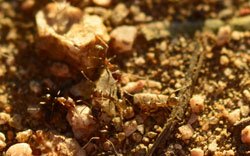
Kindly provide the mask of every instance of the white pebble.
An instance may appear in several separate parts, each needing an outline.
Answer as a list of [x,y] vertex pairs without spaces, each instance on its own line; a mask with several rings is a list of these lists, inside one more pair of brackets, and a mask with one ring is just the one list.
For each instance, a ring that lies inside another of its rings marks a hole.
[[108,7],[110,5],[111,1],[112,0],[93,0],[93,3],[96,5],[104,7]]
[[228,118],[229,122],[232,124],[233,124],[240,120],[240,109],[235,109],[235,110],[229,113]]
[[6,124],[10,119],[10,115],[4,112],[1,112],[0,115],[0,125]]
[[250,100],[250,94],[249,90],[245,89],[243,92],[244,96],[249,100]]
[[186,140],[190,139],[193,135],[194,131],[191,125],[189,124],[185,124],[187,125],[184,125],[178,128],[179,132],[180,130],[182,140]]
[[226,56],[224,55],[220,57],[220,64],[223,65],[228,65],[229,63],[229,58]]
[[15,144],[10,147],[9,148],[6,153],[6,156],[32,156],[32,150],[29,144],[25,143],[19,143]]
[[250,125],[248,126],[246,126],[241,132],[241,140],[243,143],[250,144]]
[[190,103],[192,111],[192,112],[197,113],[201,113],[204,109],[204,99],[205,101],[204,96],[199,95],[195,95],[190,99]]
[[112,41],[113,39],[112,44],[115,49],[117,53],[121,53],[129,51],[131,51],[133,46],[134,41],[136,37],[137,31],[136,27],[132,26],[121,26],[116,28],[111,32],[111,36],[110,34]]
[[204,155],[204,151],[199,148],[195,148],[191,150],[191,156],[203,156]]
[[28,141],[28,140],[32,134],[33,133],[31,129],[26,130],[21,132],[18,132],[16,135],[16,140],[21,143]]

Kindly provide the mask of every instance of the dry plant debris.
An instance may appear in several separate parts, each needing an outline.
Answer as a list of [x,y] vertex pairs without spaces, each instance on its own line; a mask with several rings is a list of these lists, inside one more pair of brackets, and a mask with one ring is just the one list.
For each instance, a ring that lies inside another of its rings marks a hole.
[[62,0],[55,0],[37,1],[33,0],[13,1],[0,0],[0,151],[2,155],[34,155],[91,156],[122,155],[126,156],[165,155],[192,156],[234,156],[249,155],[250,151],[249,135],[250,91],[250,31],[250,8],[248,0],[222,1],[190,1],[153,0],[139,1],[104,0],[74,0],[70,1]]

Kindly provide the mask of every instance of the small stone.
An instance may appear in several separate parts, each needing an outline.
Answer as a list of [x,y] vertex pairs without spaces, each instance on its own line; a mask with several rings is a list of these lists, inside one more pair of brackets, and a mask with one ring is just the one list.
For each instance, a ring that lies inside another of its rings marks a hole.
[[233,29],[244,30],[250,30],[250,26],[249,28],[250,22],[250,15],[241,17],[236,17],[232,19],[231,19],[229,23],[231,27],[235,28]]
[[140,66],[144,65],[146,61],[145,60],[143,57],[137,57],[135,60],[135,64],[139,66]]
[[32,154],[32,150],[29,144],[25,143],[18,143],[16,144],[15,144],[9,147],[9,148],[6,152],[6,156],[33,156]]
[[192,111],[192,112],[197,113],[201,113],[204,109],[204,100],[205,100],[204,96],[198,95],[192,95],[194,96],[190,99],[190,103]]
[[206,19],[204,25],[203,30],[206,31],[216,31],[217,30],[224,25],[224,22],[222,20],[218,19]]
[[243,143],[250,144],[250,125],[248,126],[246,126],[241,132],[241,140]]
[[142,90],[144,87],[146,83],[144,81],[140,80],[136,82],[131,82],[127,83],[124,87],[122,87],[123,90],[129,93],[136,93],[142,91]]
[[231,38],[234,40],[240,40],[242,36],[243,36],[241,32],[237,31],[233,31],[231,35]]
[[144,136],[142,139],[142,142],[145,144],[149,144],[150,141],[149,138]]
[[35,4],[35,0],[26,0],[22,2],[21,6],[22,10],[27,11],[31,11],[33,8]]
[[122,122],[120,117],[114,117],[112,120],[114,126],[117,131],[122,131]]
[[157,133],[151,131],[147,133],[147,136],[151,139],[155,138],[157,135]]
[[124,132],[121,132],[117,134],[117,138],[120,143],[124,140],[125,140],[126,136]]
[[223,152],[224,154],[224,156],[235,156],[235,152],[232,150],[228,150]]
[[162,127],[158,126],[160,125],[155,125],[154,128],[155,132],[160,133],[162,132]]
[[238,58],[234,60],[234,65],[239,69],[243,69],[245,67],[245,63],[241,60],[243,59]]
[[178,128],[179,132],[180,130],[182,140],[186,140],[190,139],[193,135],[194,131],[191,125],[189,124],[185,124],[187,125],[184,125]]
[[114,48],[116,53],[122,53],[127,52],[132,50],[135,39],[137,34],[137,30],[136,27],[132,26],[128,26],[124,25],[116,28],[112,31],[110,35],[111,39],[111,43],[113,47]]
[[104,141],[103,148],[105,151],[110,151],[112,149],[112,145],[110,141],[106,141],[105,143]]
[[216,140],[213,140],[215,141],[211,141],[213,142],[208,145],[208,149],[210,152],[214,152],[218,149],[217,145],[218,147]]
[[18,114],[14,114],[12,118],[11,116],[11,119],[9,121],[9,125],[14,128],[18,130],[21,130],[23,128],[22,123],[22,116]]
[[136,120],[133,120],[125,122],[124,127],[124,131],[126,136],[128,137],[129,136],[136,131],[137,128],[137,124]]
[[217,44],[218,46],[222,46],[228,42],[230,37],[231,31],[231,30],[230,26],[222,26],[224,27],[220,27],[217,35]]
[[141,125],[137,125],[137,129],[143,136],[144,132],[144,125],[142,123]]
[[28,141],[32,134],[33,133],[31,129],[28,129],[28,130],[20,132],[19,131],[16,135],[16,139],[19,143],[23,143]]
[[140,133],[136,132],[132,134],[132,139],[136,142],[138,143],[141,142],[142,138],[142,135]]
[[224,71],[225,76],[230,77],[228,76],[232,75],[232,70],[230,68],[226,68]]
[[250,111],[250,110],[248,105],[244,105],[240,106],[240,109],[241,115],[245,117],[248,116],[248,115]]
[[29,84],[30,89],[33,93],[37,94],[41,93],[42,90],[41,85],[39,82],[35,81],[31,81]]
[[229,58],[226,56],[224,55],[220,57],[220,64],[225,66],[229,64]]
[[228,8],[221,10],[218,15],[219,18],[223,19],[232,17],[233,13],[234,13],[232,9],[231,8]]
[[97,127],[95,119],[92,115],[92,111],[91,110],[88,106],[83,105],[79,105],[75,107],[69,109],[66,117],[67,121],[68,121],[72,128],[72,130],[76,139],[83,139],[88,140],[88,136],[89,138],[97,129]]
[[134,155],[138,156],[142,156],[146,155],[147,152],[148,154],[148,147],[143,144],[140,144],[136,146],[135,150],[135,154]]
[[122,24],[122,23],[129,13],[129,10],[124,3],[120,3],[116,5],[113,12],[111,16],[111,20],[114,25],[116,26]]
[[10,119],[11,118],[10,115],[4,112],[0,112],[0,125],[2,125],[8,123],[8,122]]
[[250,101],[250,94],[249,90],[245,89],[243,92],[244,96]]
[[5,141],[6,139],[4,133],[0,132],[0,151],[3,151],[5,149],[6,145]]
[[108,7],[111,3],[111,0],[93,0],[93,3],[96,5],[104,7]]
[[204,151],[199,148],[195,148],[191,150],[191,156],[204,156]]
[[229,122],[232,124],[233,124],[240,120],[240,109],[235,109],[235,110],[229,113],[228,118]]
[[133,109],[134,108],[130,106],[126,108],[123,113],[124,113],[124,117],[125,119],[129,119],[133,118],[135,114]]

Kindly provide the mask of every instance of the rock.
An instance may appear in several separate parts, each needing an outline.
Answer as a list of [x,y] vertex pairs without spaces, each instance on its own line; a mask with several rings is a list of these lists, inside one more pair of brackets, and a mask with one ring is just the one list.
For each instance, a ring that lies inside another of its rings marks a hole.
[[123,26],[118,27],[113,30],[110,35],[111,39],[111,44],[113,48],[114,48],[116,53],[122,53],[127,52],[132,50],[135,39],[136,39],[137,31],[136,27],[132,26],[123,25]]
[[233,111],[229,113],[228,118],[228,119],[231,124],[235,124],[236,122],[240,120],[240,109],[237,109],[233,110]]
[[130,136],[131,134],[135,132],[137,128],[137,124],[136,120],[133,120],[125,122],[124,127],[123,126],[126,137]]
[[220,57],[220,64],[224,66],[227,66],[229,63],[229,58],[227,56],[223,55]]
[[241,132],[241,140],[243,143],[250,144],[250,126],[246,126]]
[[152,131],[151,131],[147,133],[147,136],[151,139],[155,138],[157,135],[157,133]]
[[134,155],[139,156],[145,156],[146,154],[147,152],[148,154],[148,147],[143,144],[140,144],[136,146],[134,150],[135,151],[131,151],[134,152]]
[[131,82],[127,83],[124,87],[122,87],[123,90],[127,92],[133,94],[131,93],[136,93],[142,91],[142,89],[143,89],[145,85],[145,81],[141,80],[140,80],[136,82]]
[[192,112],[197,113],[201,113],[204,109],[204,100],[205,100],[203,96],[199,95],[193,95],[193,96],[190,100],[190,104],[192,111]]
[[221,46],[220,47],[224,45],[229,42],[230,36],[231,34],[231,30],[230,26],[222,26],[224,27],[220,27],[218,32],[217,35],[217,46]]
[[217,144],[216,140],[213,140],[212,143],[211,142],[208,146],[208,150],[211,152],[215,152],[218,148],[217,146],[219,145]]
[[192,149],[190,154],[192,155],[190,156],[204,156],[204,151],[198,148],[193,148],[195,149]]
[[219,29],[220,27],[224,25],[224,22],[222,20],[218,19],[206,19],[204,24],[203,31],[215,31]]
[[55,62],[55,64],[54,62],[50,68],[50,71],[52,74],[53,75],[56,77],[63,78],[69,78],[73,75],[71,73],[68,65],[64,63],[59,62]]
[[8,123],[8,122],[10,119],[11,118],[10,115],[4,112],[0,112],[0,125],[2,125]]
[[81,148],[77,141],[73,138],[68,138],[64,136],[60,135],[55,132],[50,131],[46,132],[41,130],[37,130],[39,131],[36,131],[36,140],[35,140],[39,145],[37,148],[41,151],[41,155],[53,155],[58,156],[60,155],[75,156]]
[[69,109],[66,117],[68,121],[72,128],[72,130],[76,139],[81,139],[88,140],[89,137],[96,131],[98,126],[97,125],[95,119],[92,115],[91,109],[87,106],[83,105],[79,105],[74,108],[71,108]]
[[128,8],[126,7],[124,3],[120,3],[116,5],[113,12],[111,16],[111,20],[114,25],[116,26],[122,24],[125,18],[128,16],[129,12]]
[[114,126],[117,131],[121,131],[122,129],[122,121],[120,117],[114,117],[112,120],[112,122]]
[[140,133],[136,132],[132,134],[132,139],[137,143],[141,142],[142,138],[142,135]]
[[194,131],[191,125],[189,124],[185,124],[187,125],[184,125],[178,128],[179,132],[180,130],[182,140],[187,140],[191,139],[191,138],[193,135]]
[[244,105],[240,106],[240,111],[242,116],[247,117],[250,111],[249,106],[247,105]]
[[142,123],[141,125],[137,125],[137,129],[143,136],[144,134],[144,125]]
[[233,31],[231,35],[231,38],[234,40],[239,40],[243,37],[243,33],[242,33],[238,31]]
[[24,1],[23,1],[21,5],[21,9],[28,12],[31,11],[32,11],[33,7],[34,9],[35,4],[35,0],[26,0]]
[[117,134],[117,138],[120,143],[126,139],[126,136],[124,132],[121,132]]
[[92,76],[97,72],[93,69],[99,68],[104,62],[106,55],[107,46],[105,42],[108,42],[110,38],[104,25],[101,18],[95,15],[84,15],[80,9],[73,7],[66,3],[49,3],[45,8],[39,11],[36,15],[37,30],[38,34],[37,44],[40,54],[48,57],[54,59],[66,62],[73,67],[79,70],[84,72],[88,76]]
[[147,144],[149,144],[150,141],[149,138],[144,136],[142,139],[142,143]]
[[161,107],[167,107],[166,102],[167,104],[168,96],[164,95],[160,95],[148,93],[137,93],[139,94],[135,94],[133,98],[134,103],[138,105],[139,106],[141,110],[146,111],[152,111]]
[[25,143],[18,143],[16,144],[15,144],[9,147],[9,148],[6,152],[6,156],[33,156],[32,154],[32,150],[29,144]]
[[140,31],[143,35],[147,41],[149,41],[157,39],[165,38],[169,36],[170,36],[169,28],[168,24],[163,22],[157,21],[158,22],[154,22],[147,24],[145,24],[141,25],[140,30]]
[[229,8],[227,8],[222,10],[221,10],[218,15],[219,18],[224,19],[229,18],[233,16],[233,10]]
[[6,139],[4,133],[0,132],[0,151],[3,151],[5,149],[6,145],[5,141]]
[[106,151],[110,151],[112,149],[112,145],[110,140],[109,142],[107,139],[107,141],[103,143],[103,149]]
[[124,118],[128,120],[129,119],[133,118],[135,114],[133,109],[134,108],[130,106],[126,108],[123,113],[124,114]]
[[249,28],[250,22],[250,15],[246,16],[240,17],[236,17],[229,21],[230,26],[234,28],[234,29],[241,30],[250,30],[250,26]]
[[19,143],[23,143],[28,141],[31,136],[33,132],[31,129],[26,130],[21,132],[18,132],[16,135],[16,139]]
[[244,89],[243,92],[244,96],[248,99],[249,102],[250,100],[250,93],[248,89]]
[[18,130],[21,130],[23,128],[22,123],[22,116],[18,114],[14,114],[12,118],[11,116],[11,119],[9,121],[9,125],[14,128]]
[[93,0],[93,3],[96,5],[104,7],[107,7],[111,4],[112,0]]

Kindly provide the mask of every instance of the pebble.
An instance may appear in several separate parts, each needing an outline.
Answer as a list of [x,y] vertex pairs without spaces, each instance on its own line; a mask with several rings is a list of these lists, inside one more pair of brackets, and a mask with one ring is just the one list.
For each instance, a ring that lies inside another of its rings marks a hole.
[[137,93],[141,91],[143,90],[141,89],[143,89],[145,85],[145,81],[141,80],[140,80],[136,82],[131,82],[127,83],[124,87],[122,87],[123,90],[127,92],[132,94],[133,93]]
[[111,20],[114,25],[116,26],[122,24],[122,23],[129,13],[129,10],[124,3],[120,3],[116,5],[113,12],[111,16]]
[[240,40],[243,35],[241,32],[237,31],[233,31],[231,35],[231,38],[234,40]]
[[28,141],[31,136],[33,132],[31,129],[26,130],[21,132],[16,133],[16,139],[19,143],[23,143]]
[[230,26],[222,26],[224,27],[220,27],[217,35],[217,46],[222,46],[228,42],[231,34],[231,30]]
[[88,106],[83,105],[79,105],[74,108],[70,108],[68,111],[66,118],[72,128],[72,130],[76,139],[84,139],[88,140],[88,136],[89,138],[97,129],[97,127],[95,119],[92,115],[92,111],[91,110]]
[[121,132],[117,134],[117,138],[120,143],[125,140],[126,136],[124,132]]
[[250,125],[246,126],[241,132],[241,140],[243,143],[250,144]]
[[132,50],[133,46],[135,40],[137,35],[137,31],[136,27],[132,26],[123,25],[116,28],[112,31],[110,35],[111,39],[111,43],[113,47],[114,48],[116,53],[122,53],[127,52]]
[[245,89],[243,92],[244,96],[250,101],[250,94],[249,90]]
[[0,112],[0,125],[2,125],[8,123],[11,117],[10,116],[10,115],[4,112]]
[[162,132],[162,127],[161,127],[158,125],[154,125],[154,128],[155,132],[160,133]]
[[243,63],[242,59],[238,58],[234,60],[234,64],[238,69],[242,69],[246,66],[244,62]]
[[191,99],[190,100],[190,104],[192,111],[192,112],[197,113],[201,113],[204,109],[204,100],[205,100],[204,96],[198,95],[193,95]]
[[223,152],[225,156],[235,156],[235,152],[232,150],[228,150]]
[[195,148],[191,150],[191,156],[204,156],[204,151],[199,148]]
[[5,133],[0,132],[0,151],[4,150],[6,146],[5,139],[6,141],[6,138],[4,134]]
[[185,124],[187,125],[184,125],[178,128],[179,132],[180,130],[182,140],[186,140],[190,139],[193,135],[194,131],[191,125],[189,124]]
[[10,119],[9,121],[9,125],[14,128],[18,130],[21,130],[23,128],[22,123],[22,116],[18,114],[14,114]]
[[208,150],[211,152],[215,152],[218,148],[218,146],[216,140],[213,140],[212,143],[211,142],[208,146]]
[[149,144],[150,141],[149,138],[144,136],[142,139],[142,143],[147,144]]
[[112,0],[93,0],[93,3],[96,5],[103,7],[107,7],[111,4]]
[[112,149],[112,145],[110,141],[107,141],[103,143],[103,149],[106,151],[110,151]]
[[220,57],[220,64],[225,66],[229,64],[229,58],[227,56],[223,55]]
[[147,133],[147,136],[151,139],[155,138],[157,135],[157,133],[152,131],[151,131]]
[[133,118],[135,114],[133,109],[134,108],[130,106],[126,108],[123,113],[124,114],[124,118],[128,120],[129,119]]
[[133,120],[125,122],[124,126],[124,130],[126,137],[130,136],[131,134],[135,132],[137,128],[137,124],[136,120]]
[[249,28],[250,22],[250,15],[246,16],[240,17],[236,17],[229,21],[230,26],[234,28],[234,29],[245,30],[250,30],[250,26]]
[[114,117],[112,120],[114,126],[117,131],[122,131],[122,122],[120,117]]
[[233,110],[233,111],[229,113],[228,118],[228,119],[231,124],[235,124],[236,122],[240,120],[240,109],[237,109]]
[[138,125],[137,124],[137,129],[143,136],[144,132],[144,125],[142,124]]
[[139,66],[143,66],[146,62],[144,58],[142,57],[139,57],[135,58],[135,64]]
[[204,25],[203,30],[206,31],[216,31],[217,30],[224,25],[224,22],[222,20],[218,19],[206,19]]
[[6,156],[33,156],[32,154],[32,150],[29,144],[25,143],[18,143],[16,144],[15,144],[9,147],[9,148],[6,152]]
[[132,139],[136,142],[138,143],[141,142],[142,138],[142,135],[140,133],[136,132],[132,134]]
[[244,105],[240,106],[240,109],[241,115],[245,117],[248,116],[248,115],[250,111],[250,110],[248,105]]

